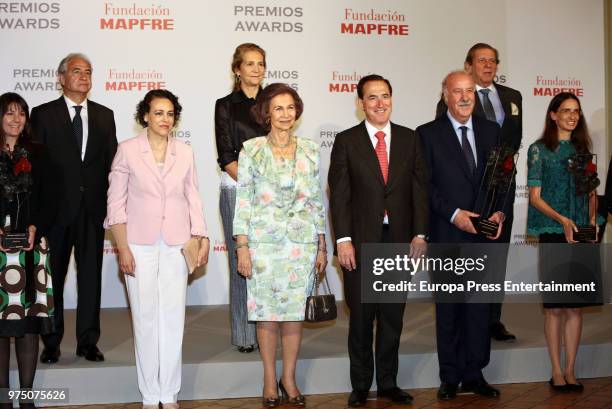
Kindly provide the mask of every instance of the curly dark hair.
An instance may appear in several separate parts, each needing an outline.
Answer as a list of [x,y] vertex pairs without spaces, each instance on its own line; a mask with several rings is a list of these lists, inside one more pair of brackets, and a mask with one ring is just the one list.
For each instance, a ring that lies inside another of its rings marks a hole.
[[558,130],[556,122],[552,120],[550,113],[553,112],[557,113],[561,105],[565,100],[572,99],[578,103],[579,109],[579,119],[575,129],[572,131],[570,139],[577,152],[582,154],[591,153],[592,143],[581,107],[580,101],[576,95],[568,92],[562,92],[553,97],[546,111],[545,126],[542,135],[540,139],[550,151],[555,151],[559,144],[558,135]]
[[252,108],[252,112],[255,119],[261,126],[265,128],[266,132],[270,132],[270,103],[273,98],[280,95],[287,94],[293,98],[296,111],[296,121],[300,118],[303,112],[303,103],[297,92],[289,86],[283,83],[273,83],[264,88],[260,93],[255,104]]
[[180,118],[182,107],[178,100],[178,97],[168,90],[162,89],[148,91],[143,99],[138,103],[135,115],[135,121],[143,127],[147,127],[147,124],[144,119],[145,115],[150,111],[150,106],[152,101],[157,98],[169,100],[173,105],[175,126],[177,124]]
[[[8,92],[0,95],[0,118],[3,118],[8,111],[11,105],[17,105],[25,114],[25,118],[26,120],[24,128],[18,142],[21,144],[28,144],[31,140],[31,130],[29,108],[27,103],[23,97],[16,93]],[[4,147],[6,143],[4,130],[0,126],[0,147]]]

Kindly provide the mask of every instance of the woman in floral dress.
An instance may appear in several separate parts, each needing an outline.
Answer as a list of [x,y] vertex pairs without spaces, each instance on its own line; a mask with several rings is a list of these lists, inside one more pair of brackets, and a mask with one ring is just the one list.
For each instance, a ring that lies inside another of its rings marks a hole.
[[293,136],[293,127],[303,110],[302,102],[296,91],[284,84],[272,84],[261,91],[254,109],[255,118],[270,132],[266,135],[245,141],[238,162],[237,196],[233,229],[235,235],[238,260],[238,272],[247,278],[247,305],[249,320],[257,322],[257,333],[264,369],[263,405],[267,407],[274,407],[280,404],[275,368],[277,339],[280,331],[283,353],[283,370],[278,386],[284,400],[298,407],[306,403],[295,382],[295,369],[301,341],[306,299],[312,289],[315,273],[322,274],[327,264],[325,240],[325,210],[322,202],[319,175],[319,151],[317,142]]

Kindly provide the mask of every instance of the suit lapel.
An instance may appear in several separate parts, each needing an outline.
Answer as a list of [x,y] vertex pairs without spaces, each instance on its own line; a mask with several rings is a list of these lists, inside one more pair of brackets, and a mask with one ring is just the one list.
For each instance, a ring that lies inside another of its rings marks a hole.
[[486,118],[486,114],[483,107],[480,97],[480,95],[479,91],[475,91],[476,95],[475,96],[475,102],[476,102],[473,114],[479,116],[483,118]]
[[166,155],[164,165],[162,172],[162,178],[165,178],[175,164],[176,160],[176,141],[173,137],[169,137],[168,146]]
[[156,179],[161,180],[161,175],[157,166],[155,163],[152,151],[149,144],[147,137],[147,132],[145,128],[138,137],[141,158],[145,164],[149,169]]
[[98,127],[97,122],[97,114],[96,107],[87,100],[88,132],[87,143],[86,141],[85,152],[83,162],[87,163],[91,160],[92,156],[96,149],[99,139],[96,130],[97,132]]
[[472,119],[474,134],[474,138],[476,146],[477,160],[477,167],[475,173],[475,180],[478,181],[480,180],[488,159],[486,155],[487,153],[484,147],[491,146],[491,144],[485,142],[483,138],[486,138],[482,134],[480,130],[480,121]]
[[512,113],[510,102],[505,91],[505,89],[496,84],[495,83],[495,87],[497,91],[502,107],[504,111],[504,120],[502,124],[502,126],[505,124],[506,120]]
[[445,115],[442,119],[441,125],[444,129],[441,134],[446,135],[447,141],[446,145],[450,151],[450,155],[458,164],[463,171],[466,176],[469,180],[473,180],[474,175],[472,175],[470,171],[461,145],[459,141],[456,133],[449,118]]
[[76,138],[73,131],[72,124],[68,110],[65,100],[62,95],[56,102],[55,109],[56,113],[56,117],[58,118],[62,131],[63,136],[66,140],[68,145],[71,147],[71,151],[78,156],[79,160],[81,156],[76,142]]
[[364,122],[363,121],[359,129],[359,133],[355,135],[354,145],[359,153],[362,157],[366,166],[372,171],[375,178],[383,185],[385,184],[375,150],[370,139]]
[[389,172],[387,185],[387,189],[391,188],[393,184],[397,179],[403,167],[406,166],[408,159],[408,138],[405,138],[396,125],[391,122],[391,136],[392,142],[390,148],[390,155]]

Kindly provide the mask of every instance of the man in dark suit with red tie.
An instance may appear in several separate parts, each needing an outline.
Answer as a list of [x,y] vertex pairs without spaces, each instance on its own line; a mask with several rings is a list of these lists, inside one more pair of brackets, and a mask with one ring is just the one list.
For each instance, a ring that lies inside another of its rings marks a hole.
[[[348,400],[349,407],[365,406],[368,392],[372,384],[375,368],[378,396],[399,403],[411,403],[412,397],[397,386],[398,353],[405,303],[363,303],[361,297],[360,251],[362,243],[411,243],[415,249],[425,246],[425,235],[427,231],[428,203],[426,165],[422,155],[420,143],[414,131],[390,122],[392,107],[392,88],[388,80],[378,75],[373,74],[363,77],[358,83],[357,92],[366,120],[357,125],[337,134],[331,154],[328,179],[330,191],[330,206],[338,259],[343,269],[345,298],[350,311],[348,347],[349,351],[352,391]],[[376,321],[376,350],[373,354],[373,327]]]
[[[476,93],[474,115],[487,119],[498,124],[501,128],[501,142],[518,151],[520,147],[522,138],[522,96],[519,91],[495,82],[499,60],[498,50],[486,43],[477,43],[468,50],[464,64],[465,71],[473,77],[476,84]],[[492,338],[499,341],[513,341],[517,338],[508,331],[501,321],[502,303],[493,303],[491,307],[491,311],[489,323]],[[513,219],[513,208],[509,205],[505,223],[506,227],[496,242],[506,244],[505,253],[500,255],[500,268],[505,272],[508,246],[511,240],[511,235]],[[436,117],[443,116],[448,110],[443,98],[437,104]],[[510,204],[514,204],[515,192],[515,184],[513,183],[508,195]]]
[[82,54],[70,54],[59,63],[58,73],[63,92],[60,98],[33,108],[31,114],[33,137],[46,146],[50,161],[59,174],[54,186],[59,209],[49,232],[50,260],[54,298],[56,332],[43,337],[44,348],[40,358],[41,362],[50,364],[58,362],[60,354],[60,344],[64,333],[63,292],[68,266],[73,247],[77,272],[77,293],[78,299],[76,324],[77,346],[76,354],[92,361],[103,361],[104,357],[97,346],[100,335],[101,270],[104,233],[103,223],[106,213],[106,195],[108,187],[108,173],[117,148],[116,132],[113,111],[86,98],[91,88],[92,67],[87,57]]
[[[496,236],[487,238],[477,233],[470,217],[479,216],[471,211],[476,205],[479,187],[490,151],[499,144],[500,128],[492,122],[472,114],[475,103],[475,85],[471,76],[461,70],[448,74],[443,83],[443,94],[448,110],[444,115],[416,129],[422,141],[430,177],[430,201],[429,234],[431,243],[481,243],[497,239],[503,230],[504,213],[500,211],[495,212],[489,219],[500,224]],[[489,363],[490,341],[488,321],[491,304],[481,303],[437,302],[436,307],[436,322],[437,346],[441,383],[437,398],[444,400],[455,398],[459,385],[466,391],[489,397],[499,397],[499,391],[488,384],[481,371]]]

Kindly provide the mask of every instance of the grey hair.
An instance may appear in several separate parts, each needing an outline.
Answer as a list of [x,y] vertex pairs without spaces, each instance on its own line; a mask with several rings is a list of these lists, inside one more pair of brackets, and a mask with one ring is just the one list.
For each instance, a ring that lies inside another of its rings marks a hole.
[[445,95],[447,94],[447,90],[446,88],[447,82],[449,77],[456,74],[465,74],[469,76],[469,75],[465,69],[457,69],[448,73],[444,78],[441,84],[442,86],[442,94]]
[[67,67],[69,62],[74,59],[81,59],[88,63],[91,67],[92,65],[88,57],[85,55],[81,53],[70,53],[60,61],[58,68],[58,75],[62,75],[63,74],[67,71]]

